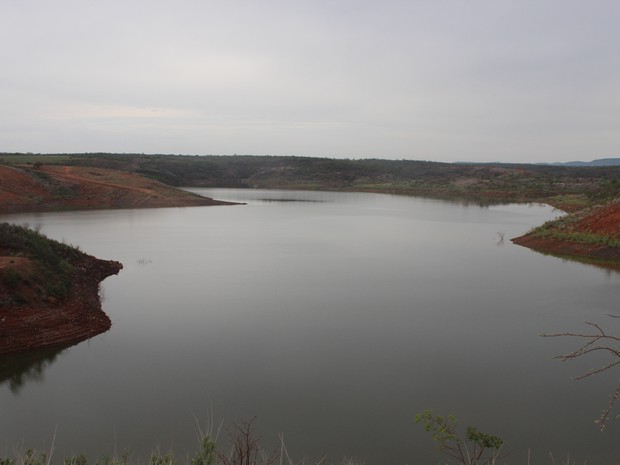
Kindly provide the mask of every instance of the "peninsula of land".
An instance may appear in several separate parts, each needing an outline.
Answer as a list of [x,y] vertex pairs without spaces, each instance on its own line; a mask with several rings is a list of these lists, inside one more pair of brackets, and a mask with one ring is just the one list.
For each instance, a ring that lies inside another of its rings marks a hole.
[[99,285],[104,279],[119,272],[123,265],[116,261],[102,260],[81,252],[77,248],[47,238],[36,231],[24,227],[2,223],[0,227],[0,354],[5,354],[47,347],[56,347],[81,341],[106,331],[111,327],[111,321],[101,308]]
[[8,213],[34,211],[52,211],[76,209],[107,209],[225,205],[230,205],[230,202],[223,202],[201,196],[169,186],[156,180],[146,178],[137,174],[107,168],[40,164],[14,166],[0,165],[0,213]]

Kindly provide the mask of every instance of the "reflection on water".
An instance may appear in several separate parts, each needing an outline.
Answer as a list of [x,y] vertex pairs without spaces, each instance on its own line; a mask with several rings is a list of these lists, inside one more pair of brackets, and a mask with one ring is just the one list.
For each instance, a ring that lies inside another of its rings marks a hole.
[[567,255],[548,252],[537,251],[537,252],[551,257],[555,257],[567,262],[576,262],[600,268],[611,274],[620,274],[620,260],[615,260],[591,257],[586,257],[574,255]]
[[299,199],[285,198],[284,198],[259,198],[261,199],[256,199],[260,202],[287,202],[308,203],[317,203],[324,202],[321,200]]
[[7,383],[13,394],[18,394],[27,382],[44,382],[44,373],[47,368],[55,362],[58,356],[74,344],[48,349],[34,350],[23,353],[4,355],[0,356],[0,385]]

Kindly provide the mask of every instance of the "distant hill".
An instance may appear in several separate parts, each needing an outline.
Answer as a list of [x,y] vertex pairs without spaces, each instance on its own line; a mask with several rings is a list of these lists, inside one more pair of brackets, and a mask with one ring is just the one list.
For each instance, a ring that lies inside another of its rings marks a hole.
[[578,161],[574,161],[562,163],[552,163],[552,165],[561,166],[590,166],[594,167],[607,166],[620,166],[620,158],[601,158],[603,159],[598,159],[588,162]]
[[598,159],[587,162],[581,161],[559,162],[548,163],[544,162],[529,164],[531,163],[511,163],[495,161],[497,162],[482,162],[460,161],[454,162],[454,164],[461,165],[475,165],[498,166],[550,166],[573,167],[593,167],[616,166],[620,166],[620,158],[601,158],[603,159]]
[[[6,198],[5,205],[14,211],[79,208],[140,208],[148,206],[165,206],[163,192],[172,186],[286,189],[312,189],[380,192],[474,201],[483,204],[506,202],[545,202],[567,211],[620,197],[620,158],[617,166],[575,166],[544,164],[456,164],[414,160],[354,159],[337,159],[285,156],[257,156],[247,155],[225,156],[162,155],[93,153],[89,154],[0,154],[0,214],[3,210],[1,199]],[[203,197],[188,199],[189,193],[184,192],[187,203],[208,201]],[[10,178],[10,170],[21,179]],[[177,198],[171,206],[180,206]]]
[[56,165],[24,165],[19,167],[0,165],[0,213],[23,211],[61,210],[66,209],[170,207],[205,205],[218,205],[226,203],[193,194],[136,174],[127,172],[95,167],[62,166]]

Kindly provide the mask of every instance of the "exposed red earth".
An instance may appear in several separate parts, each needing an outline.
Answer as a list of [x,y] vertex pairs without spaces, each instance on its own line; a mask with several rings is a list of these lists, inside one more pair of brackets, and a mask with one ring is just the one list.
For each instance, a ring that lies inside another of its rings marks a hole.
[[[4,278],[8,269],[20,276],[19,284],[10,287],[0,279],[0,355],[48,347],[65,346],[91,337],[108,330],[111,326],[110,318],[102,311],[99,290],[99,283],[107,277],[118,273],[123,267],[119,262],[101,260],[83,253],[77,263],[72,263],[75,270],[70,294],[67,298],[57,299],[46,293],[44,288],[27,278],[37,271],[32,257],[9,255],[0,242],[0,277]],[[0,165],[0,213],[86,209],[164,207],[229,205],[233,203],[219,201],[189,193],[131,173],[101,168],[65,166],[30,166],[16,167]]]
[[[99,284],[104,278],[118,273],[123,267],[119,262],[102,260],[83,253],[80,258],[72,264],[75,270],[71,293],[67,298],[57,299],[45,294],[30,281],[26,280],[20,283],[17,289],[11,289],[11,294],[19,294],[20,298],[18,302],[0,306],[0,354],[19,352],[38,348],[62,346],[84,340],[106,331],[112,326],[108,316],[102,311],[99,293]],[[0,262],[0,272],[9,267],[21,276],[26,277],[35,271],[35,264],[27,257],[1,257]],[[3,283],[0,287],[0,297],[9,295],[9,291]]]
[[16,167],[0,165],[0,213],[32,211],[40,211],[81,209],[170,207],[193,206],[224,205],[232,203],[214,200],[174,188],[154,180],[148,179],[131,173],[102,168],[52,165],[36,167],[32,166]]
[[[614,246],[568,240],[563,240],[551,237],[539,237],[534,233],[530,233],[512,240],[516,244],[524,246],[540,252],[570,258],[574,258],[604,267],[620,270],[620,248]],[[560,228],[567,233],[584,233],[609,238],[616,241],[620,240],[620,202],[616,201],[608,204],[595,207],[587,210],[582,213],[578,212],[568,217],[569,221],[563,222],[551,228]]]
[[614,202],[609,204],[596,207],[590,212],[579,219],[576,223],[576,229],[585,232],[604,235],[614,238],[620,238],[620,202]]

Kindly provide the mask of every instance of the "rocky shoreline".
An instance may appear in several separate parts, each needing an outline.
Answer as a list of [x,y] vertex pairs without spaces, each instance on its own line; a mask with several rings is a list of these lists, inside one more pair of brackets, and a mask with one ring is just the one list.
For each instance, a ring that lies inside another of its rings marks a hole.
[[74,270],[74,279],[70,294],[66,298],[58,299],[47,297],[2,309],[0,313],[0,355],[37,349],[64,346],[85,340],[110,329],[111,322],[108,316],[102,311],[99,290],[100,283],[107,277],[118,274],[123,265],[116,261],[101,260],[86,254],[81,254],[79,259],[72,263]]
[[522,246],[543,254],[594,265],[600,267],[620,271],[620,249],[613,247],[608,247],[556,239],[552,238],[538,238],[531,234],[530,234],[511,239],[514,244]]
[[603,205],[599,205],[574,212],[540,226],[525,235],[512,239],[513,243],[542,253],[579,261],[607,268],[620,270],[620,201],[614,201]]

